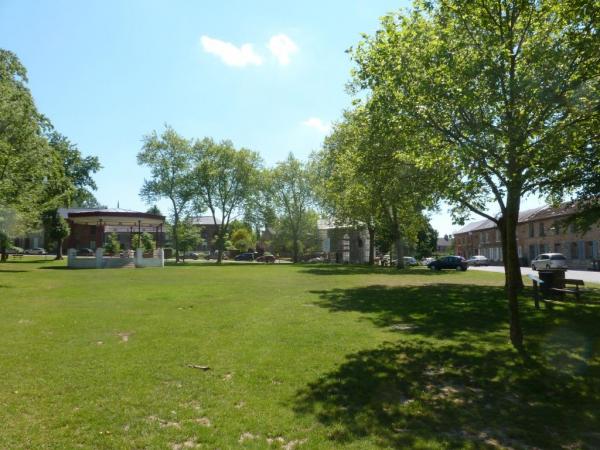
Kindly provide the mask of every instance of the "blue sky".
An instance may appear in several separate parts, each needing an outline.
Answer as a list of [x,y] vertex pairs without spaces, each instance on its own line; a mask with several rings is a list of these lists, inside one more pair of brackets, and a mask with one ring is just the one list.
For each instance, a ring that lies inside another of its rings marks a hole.
[[[98,155],[104,168],[96,177],[98,188],[96,195],[102,204],[142,210],[148,208],[137,195],[148,171],[136,165],[136,154],[140,150],[142,136],[168,123],[187,138],[209,136],[217,139],[230,138],[235,144],[258,151],[269,165],[284,158],[290,151],[303,159],[319,147],[329,125],[351,101],[344,88],[350,77],[351,62],[345,50],[359,41],[361,33],[374,33],[382,15],[408,5],[408,1],[368,0],[283,2],[279,1],[71,1],[43,1],[0,0],[0,47],[16,52],[28,71],[30,88],[40,111],[49,117],[57,129],[77,144],[83,153]],[[443,234],[455,229],[446,213],[433,216],[433,225]],[[166,203],[160,203],[163,212],[167,211]]]

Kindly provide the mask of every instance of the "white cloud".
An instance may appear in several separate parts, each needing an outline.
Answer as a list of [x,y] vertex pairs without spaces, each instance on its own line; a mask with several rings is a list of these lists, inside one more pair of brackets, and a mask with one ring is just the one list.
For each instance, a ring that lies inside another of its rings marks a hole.
[[226,65],[238,67],[244,67],[248,65],[261,65],[263,61],[261,57],[255,53],[252,44],[247,43],[242,45],[241,47],[237,47],[231,43],[211,38],[207,36],[201,36],[201,44],[204,51],[211,54],[218,56]]
[[280,65],[288,65],[290,62],[290,56],[298,51],[298,47],[289,37],[284,34],[279,34],[271,37],[267,46],[271,52],[277,59]]
[[327,133],[330,131],[331,127],[329,123],[324,122],[320,119],[315,117],[311,117],[304,121],[303,125],[310,127],[317,130],[322,133]]

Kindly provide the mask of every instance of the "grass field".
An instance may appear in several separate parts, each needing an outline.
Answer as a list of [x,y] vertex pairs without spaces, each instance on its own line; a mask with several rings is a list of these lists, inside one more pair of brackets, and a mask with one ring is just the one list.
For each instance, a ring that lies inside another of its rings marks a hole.
[[[0,265],[0,449],[31,448],[305,448],[309,449],[354,448],[600,448],[600,305],[566,305],[536,312],[526,291],[521,309],[528,353],[520,356],[507,343],[507,314],[500,274],[470,271],[438,273],[415,269],[399,273],[392,269],[373,270],[360,267],[269,265],[192,265],[159,269],[67,270],[61,263],[28,260]],[[586,299],[600,301],[600,290],[587,292]]]

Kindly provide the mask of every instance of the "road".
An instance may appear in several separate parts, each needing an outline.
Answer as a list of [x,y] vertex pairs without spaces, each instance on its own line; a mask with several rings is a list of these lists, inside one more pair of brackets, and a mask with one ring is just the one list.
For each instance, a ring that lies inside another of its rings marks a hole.
[[[594,283],[600,284],[600,272],[590,271],[568,270],[566,274],[566,278],[576,279],[580,279],[585,282]],[[468,270],[476,270],[492,272],[504,273],[504,268],[501,266],[496,266],[474,267],[470,266]],[[521,273],[525,275],[533,273],[537,275],[537,272],[532,271],[532,269],[527,267],[521,267]]]

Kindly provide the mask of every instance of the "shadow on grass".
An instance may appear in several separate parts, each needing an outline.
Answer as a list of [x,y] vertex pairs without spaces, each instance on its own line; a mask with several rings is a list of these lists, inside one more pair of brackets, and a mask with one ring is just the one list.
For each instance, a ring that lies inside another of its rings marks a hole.
[[372,437],[380,446],[402,448],[438,446],[449,448],[535,447],[548,448],[598,448],[600,437],[598,433],[598,413],[600,405],[600,379],[598,363],[570,371],[557,370],[551,363],[552,350],[544,357],[523,361],[509,348],[491,349],[469,344],[432,343],[426,340],[413,340],[394,344],[389,343],[374,349],[351,354],[339,368],[323,376],[298,393],[295,404],[297,413],[315,415],[319,421],[330,428],[329,438],[341,445],[363,437]]
[[27,270],[23,270],[15,269],[17,270],[4,269],[0,269],[0,273],[21,273],[28,272]]
[[481,333],[495,331],[506,326],[506,316],[504,291],[502,287],[479,286],[454,284],[436,284],[431,285],[392,287],[378,285],[349,289],[335,289],[327,291],[310,291],[320,296],[316,304],[333,312],[356,311],[365,314],[364,318],[371,321],[379,327],[389,327],[403,324],[415,329],[418,333],[443,338],[454,336],[456,333],[473,332]]
[[[345,362],[297,392],[294,405],[296,413],[313,415],[329,429],[329,438],[339,445],[367,437],[384,447],[408,448],[419,447],[464,448],[523,447],[556,448],[600,448],[600,392],[600,308],[566,304],[552,311],[535,311],[528,297],[522,311],[528,354],[524,359],[507,344],[507,311],[503,288],[447,284],[416,287],[395,287],[373,286],[355,289],[320,291],[317,304],[336,313],[348,311],[360,312],[377,326],[397,328],[399,339],[376,348],[347,355]],[[600,297],[597,291],[590,296]]]

